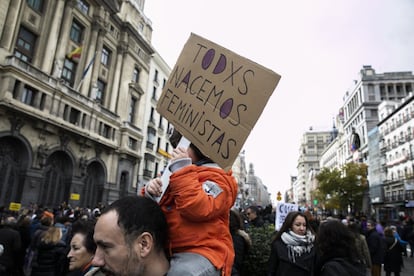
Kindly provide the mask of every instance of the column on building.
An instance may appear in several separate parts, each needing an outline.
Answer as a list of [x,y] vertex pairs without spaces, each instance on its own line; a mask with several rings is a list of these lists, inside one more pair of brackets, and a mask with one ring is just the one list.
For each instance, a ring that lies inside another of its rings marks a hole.
[[74,1],[68,1],[64,9],[62,23],[60,26],[61,30],[61,34],[58,40],[57,45],[54,62],[53,75],[54,77],[59,78],[61,77],[62,70],[66,54],[67,54],[67,46],[69,43],[69,35],[72,23],[72,13],[74,6]]
[[19,19],[19,12],[20,12],[23,0],[12,0],[14,1],[10,1],[9,8],[5,22],[2,35],[0,42],[0,47],[2,48],[9,49],[11,52],[13,49],[12,44],[15,31],[15,28],[6,26],[17,26],[17,23]]
[[92,28],[90,40],[88,44],[87,51],[86,59],[83,60],[84,66],[81,71],[81,76],[80,74],[79,83],[84,71],[95,55],[93,63],[89,69],[92,72],[88,72],[85,76],[81,87],[79,92],[83,95],[90,97],[95,97],[91,93],[93,89],[90,89],[91,85],[93,87],[98,77],[99,66],[94,65],[99,63],[96,61],[100,61],[101,54],[98,49],[102,49],[103,42],[103,38],[106,32],[101,28],[103,27],[96,21],[92,23]]
[[49,25],[50,29],[48,29],[48,36],[46,40],[46,45],[44,53],[45,57],[42,62],[40,66],[42,71],[50,73],[55,60],[52,58],[57,50],[58,41],[60,33],[59,33],[63,18],[64,14],[64,7],[65,1],[61,0],[57,0],[56,6],[53,10],[53,14],[51,22]]
[[12,98],[13,96],[13,89],[16,89],[16,99],[20,99],[22,94],[23,88],[23,83],[20,82],[17,87],[16,84],[16,79],[13,77],[5,76],[0,83],[0,98]]
[[[132,72],[130,68],[131,64],[134,59],[133,54],[126,51],[128,43],[128,39],[130,39],[126,33],[122,33],[122,42],[124,45],[125,51],[123,51],[121,68],[120,81],[119,86],[112,92],[115,92],[117,100],[112,102],[116,103],[115,109],[116,113],[120,115],[121,118],[126,118],[127,116],[128,108],[125,106],[131,101],[128,97],[130,94],[128,88],[128,83],[123,80],[126,80],[125,74],[131,74]],[[131,82],[130,78],[128,82]],[[112,96],[115,97],[115,95]]]
[[123,65],[124,56],[127,50],[127,46],[125,43],[121,42],[121,43],[117,48],[117,53],[115,69],[114,75],[114,79],[112,87],[110,104],[109,108],[112,112],[116,113],[116,107],[120,85],[121,74]]

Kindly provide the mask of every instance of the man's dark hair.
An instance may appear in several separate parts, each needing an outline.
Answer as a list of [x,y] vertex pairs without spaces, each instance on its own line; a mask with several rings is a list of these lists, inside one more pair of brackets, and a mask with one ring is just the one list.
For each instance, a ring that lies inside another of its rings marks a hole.
[[140,196],[128,196],[117,200],[105,209],[102,213],[103,214],[113,210],[118,214],[118,225],[124,232],[126,241],[132,241],[144,232],[148,232],[153,236],[155,248],[158,250],[163,250],[167,244],[168,234],[168,226],[164,215],[159,205],[151,199]]
[[260,214],[260,210],[256,205],[252,205],[247,208],[249,209],[255,213],[255,214],[259,216]]

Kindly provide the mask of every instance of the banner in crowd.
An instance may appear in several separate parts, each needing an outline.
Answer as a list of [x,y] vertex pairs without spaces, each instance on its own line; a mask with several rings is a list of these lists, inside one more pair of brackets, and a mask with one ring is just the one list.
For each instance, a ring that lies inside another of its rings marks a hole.
[[298,206],[297,204],[285,203],[278,203],[277,206],[276,212],[275,227],[276,231],[279,231],[285,220],[288,213],[294,211],[298,211]]

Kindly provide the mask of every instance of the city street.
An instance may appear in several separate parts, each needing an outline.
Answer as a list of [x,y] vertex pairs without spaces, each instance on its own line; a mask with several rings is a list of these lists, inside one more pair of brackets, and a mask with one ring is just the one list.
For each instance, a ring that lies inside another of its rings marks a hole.
[[[404,267],[400,275],[403,276],[410,276],[414,275],[414,258],[410,257],[403,257],[404,263]],[[385,275],[385,274],[386,273],[382,274]]]
[[[410,257],[407,257],[403,256],[404,266],[402,269],[400,276],[410,276],[414,275],[414,258]],[[385,276],[385,271],[382,269],[381,275],[384,276]],[[408,251],[408,256],[410,256],[410,254]]]

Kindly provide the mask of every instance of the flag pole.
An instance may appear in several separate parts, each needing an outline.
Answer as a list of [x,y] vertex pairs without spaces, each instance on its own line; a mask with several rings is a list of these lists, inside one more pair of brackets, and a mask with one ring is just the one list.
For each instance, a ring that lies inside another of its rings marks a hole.
[[97,51],[95,51],[94,55],[83,72],[82,77],[76,89],[76,91],[80,92],[79,91],[79,90],[81,86],[83,83],[84,79],[88,72],[90,68],[93,64],[97,53]]

